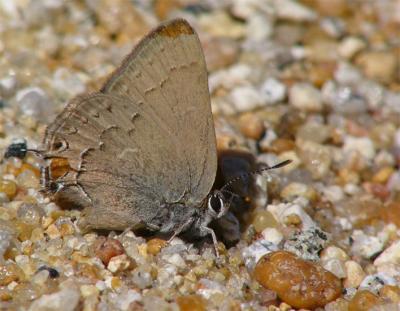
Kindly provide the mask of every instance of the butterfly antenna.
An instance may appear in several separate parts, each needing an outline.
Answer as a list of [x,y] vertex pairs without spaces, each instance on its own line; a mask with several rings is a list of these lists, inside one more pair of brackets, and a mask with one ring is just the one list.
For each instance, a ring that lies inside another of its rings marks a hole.
[[233,178],[224,185],[220,190],[221,191],[226,191],[225,189],[240,180],[251,175],[256,175],[261,174],[265,171],[283,167],[291,163],[293,161],[288,159],[289,160],[285,160],[273,166],[266,166],[250,172],[243,173]]
[[29,152],[33,153],[38,156],[41,157],[43,157],[43,150],[31,149],[26,149],[27,152]]

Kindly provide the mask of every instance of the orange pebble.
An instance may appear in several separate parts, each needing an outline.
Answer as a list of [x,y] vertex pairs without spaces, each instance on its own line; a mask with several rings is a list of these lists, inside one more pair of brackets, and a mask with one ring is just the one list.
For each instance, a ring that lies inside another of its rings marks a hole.
[[120,255],[124,253],[124,249],[122,245],[118,240],[110,238],[101,237],[96,241],[95,250],[96,256],[101,259],[102,262],[107,266],[111,258],[115,256]]
[[190,295],[186,296],[181,296],[177,298],[177,304],[179,305],[180,311],[205,311],[206,309],[205,301],[204,300],[201,296],[197,295]]
[[0,180],[0,192],[2,192],[6,194],[9,199],[13,199],[17,192],[17,186],[15,182],[10,180]]
[[161,250],[167,243],[167,241],[157,238],[153,238],[147,242],[147,250],[149,254],[153,255],[157,255]]
[[298,308],[313,309],[324,306],[328,303],[336,299],[341,295],[342,287],[340,280],[334,275],[320,266],[297,257],[292,253],[285,251],[277,251],[268,254],[261,258],[257,264],[254,273],[255,279],[263,286],[276,292],[279,298],[293,307]]
[[350,302],[348,307],[348,311],[365,311],[370,310],[373,306],[377,305],[380,301],[379,297],[375,295],[369,291],[366,290],[362,290],[357,292]]

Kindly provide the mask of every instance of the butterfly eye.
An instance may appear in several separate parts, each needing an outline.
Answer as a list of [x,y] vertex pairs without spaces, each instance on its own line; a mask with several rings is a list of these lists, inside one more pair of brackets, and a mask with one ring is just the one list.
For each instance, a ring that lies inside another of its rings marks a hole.
[[208,203],[208,209],[218,217],[222,216],[220,211],[224,211],[224,204],[223,200],[220,196],[216,194],[212,194],[209,198]]

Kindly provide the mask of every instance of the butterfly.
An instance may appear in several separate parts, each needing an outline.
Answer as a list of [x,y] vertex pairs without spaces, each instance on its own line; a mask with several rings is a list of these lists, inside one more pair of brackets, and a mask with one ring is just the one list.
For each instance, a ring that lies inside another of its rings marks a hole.
[[198,36],[188,22],[182,19],[174,19],[159,26],[142,39],[97,93],[75,97],[47,128],[43,142],[45,150],[40,153],[47,163],[42,170],[41,183],[46,192],[59,201],[67,202],[84,209],[82,219],[77,223],[83,230],[98,229],[120,230],[145,228],[157,232],[175,235],[183,233],[196,237],[211,235],[218,255],[216,234],[208,225],[214,220],[223,217],[230,207],[223,190],[212,190],[217,170],[216,138],[211,108],[206,63]]

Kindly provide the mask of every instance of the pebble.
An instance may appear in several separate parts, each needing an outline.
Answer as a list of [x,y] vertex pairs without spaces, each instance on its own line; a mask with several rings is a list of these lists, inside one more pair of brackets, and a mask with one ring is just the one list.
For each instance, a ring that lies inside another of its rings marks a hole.
[[246,36],[247,40],[250,40],[256,42],[265,42],[269,38],[270,38],[273,33],[273,20],[266,18],[264,14],[256,13],[248,18],[246,30]]
[[19,90],[16,95],[17,104],[22,113],[26,115],[31,116],[39,120],[46,122],[53,113],[52,108],[53,106],[49,104],[49,99],[45,92],[41,89],[37,87],[30,87],[23,89]]
[[361,266],[358,262],[351,260],[345,262],[346,276],[346,277],[343,282],[343,286],[347,288],[358,288],[361,283],[365,277],[367,275],[366,274]]
[[278,223],[276,219],[272,213],[268,211],[265,210],[255,211],[253,218],[254,216],[252,223],[256,232],[260,232],[264,230],[266,228],[272,227],[273,228],[278,226]]
[[283,246],[284,250],[288,251],[294,254],[303,259],[308,260],[315,261],[319,260],[319,254],[329,242],[329,238],[327,234],[317,227],[313,227],[306,230],[296,232],[286,240]]
[[278,247],[273,243],[269,241],[265,240],[257,240],[247,247],[243,249],[242,254],[243,259],[246,266],[248,270],[253,270],[256,264],[260,259],[264,255],[274,251],[278,251]]
[[180,311],[205,311],[206,309],[206,304],[204,300],[201,296],[197,295],[193,295],[183,296],[177,297],[177,303],[180,309]]
[[41,297],[34,301],[28,310],[31,311],[46,311],[51,310],[70,311],[74,311],[78,307],[80,296],[80,291],[72,281],[66,281],[60,285],[61,290],[51,294],[42,295]]
[[231,65],[236,62],[239,54],[239,46],[236,40],[230,38],[224,37],[212,37],[204,41],[203,47],[207,65],[208,70],[212,72],[221,69],[225,68]]
[[171,264],[179,268],[185,268],[186,264],[184,260],[180,254],[176,253],[171,255],[165,256],[163,256],[164,259]]
[[393,80],[396,74],[396,69],[398,65],[398,57],[393,52],[389,51],[367,51],[369,52],[364,52],[357,57],[356,62],[361,68],[366,76],[367,77],[382,83],[388,83]]
[[345,265],[344,264],[341,260],[335,259],[328,259],[330,260],[322,261],[322,267],[333,274],[338,278],[342,279],[346,277],[347,276],[346,271]]
[[122,245],[118,240],[110,238],[101,237],[100,236],[96,242],[95,251],[97,257],[106,265],[108,265],[111,259],[115,256],[121,255],[124,253],[124,249]]
[[301,226],[304,230],[315,227],[316,225],[312,219],[304,210],[300,204],[298,200],[291,203],[282,203],[275,205],[268,205],[267,210],[282,224],[290,224],[290,215],[295,215],[299,218]]
[[378,237],[366,235],[363,231],[359,230],[354,230],[351,236],[353,242],[351,248],[354,253],[362,256],[365,258],[370,258],[377,254],[379,254],[383,249],[385,241]]
[[377,305],[380,301],[379,296],[375,295],[369,291],[365,290],[359,290],[351,300],[349,303],[348,307],[348,311],[366,311],[371,310],[371,308]]
[[341,201],[344,197],[344,193],[341,187],[336,185],[331,185],[333,186],[325,187],[323,190],[323,195],[325,198],[327,200],[334,203],[337,202]]
[[156,255],[160,252],[163,247],[167,245],[167,241],[162,239],[156,238],[152,238],[154,239],[150,239],[147,243],[147,252],[152,255]]
[[391,263],[398,264],[400,263],[400,241],[396,241],[387,248],[375,259],[374,264],[376,266],[386,265]]
[[262,236],[264,240],[268,241],[274,244],[279,245],[282,240],[283,240],[283,236],[281,232],[275,228],[265,228],[261,233]]
[[244,113],[246,114],[242,114],[239,118],[239,124],[241,132],[248,138],[254,139],[255,140],[259,140],[264,133],[265,131],[265,126],[263,120],[258,116],[252,113]]
[[278,103],[284,100],[285,99],[287,90],[286,91],[286,86],[278,80],[274,78],[267,78],[261,85],[259,89],[260,94],[264,103],[268,105],[273,105]]
[[389,202],[389,203],[385,205],[382,209],[382,219],[387,223],[392,223],[396,225],[398,227],[400,227],[400,203],[398,202]]
[[214,13],[204,15],[199,18],[199,23],[203,28],[206,32],[216,37],[226,37],[234,39],[242,38],[246,34],[246,30],[243,24],[239,23],[232,18],[226,12],[222,11],[217,11]]
[[230,99],[233,106],[237,112],[243,112],[250,111],[262,106],[262,99],[257,89],[251,86],[241,86],[234,89],[230,94]]
[[342,288],[340,280],[328,271],[317,265],[303,260],[297,257],[292,253],[284,251],[277,251],[269,254],[261,258],[257,264],[254,273],[254,278],[263,286],[268,289],[274,290],[283,301],[296,308],[312,309],[322,307],[340,296]]
[[277,17],[281,19],[286,20],[297,22],[314,21],[317,16],[315,12],[311,9],[295,1],[289,0],[273,0],[274,5],[274,9],[276,10]]
[[334,81],[329,81],[325,83],[322,89],[322,94],[323,100],[331,109],[337,113],[345,115],[349,115],[360,114],[365,112],[367,108],[366,102],[360,97],[355,95],[351,88],[348,86],[337,85]]
[[141,289],[143,289],[151,287],[153,280],[152,274],[151,267],[143,265],[141,265],[134,270],[132,279],[133,283]]
[[6,286],[15,281],[22,281],[24,278],[24,273],[20,267],[14,263],[8,263],[0,265],[0,286]]
[[323,250],[321,254],[321,260],[323,261],[331,259],[337,259],[341,261],[345,261],[349,259],[349,257],[344,250],[336,246],[329,246]]
[[365,277],[361,283],[359,287],[359,289],[365,289],[376,294],[378,294],[382,287],[387,284],[388,285],[395,285],[396,281],[394,277],[389,276],[384,273],[377,273],[375,274],[371,274]]
[[125,254],[123,254],[121,255],[113,256],[109,261],[107,267],[107,269],[113,273],[121,272],[133,267],[133,263],[131,259]]
[[321,144],[327,141],[331,135],[331,131],[330,127],[316,122],[306,122],[305,124],[299,127],[297,133],[297,137],[296,137],[299,141],[302,140],[310,141],[312,142]]
[[0,192],[5,193],[9,199],[13,199],[17,192],[17,184],[14,182],[15,181],[2,179],[1,181],[0,179]]
[[302,111],[307,112],[317,112],[321,111],[323,107],[322,100],[321,92],[316,88],[310,84],[306,83],[295,83],[289,90],[289,103],[296,108]]
[[400,301],[400,289],[398,286],[388,285],[384,285],[381,289],[379,293],[380,297],[381,297],[390,301],[398,304]]
[[251,78],[253,69],[248,65],[239,63],[234,65],[233,65],[227,69],[217,71],[209,76],[209,88],[211,93],[214,93],[217,89],[222,88],[229,90],[233,89],[238,86],[242,86],[246,85]]
[[340,56],[346,59],[350,59],[355,56],[358,52],[362,51],[366,46],[366,43],[361,39],[357,37],[352,36],[348,36],[343,39],[338,47],[338,52]]
[[363,157],[368,160],[372,160],[375,157],[376,153],[375,148],[373,143],[370,138],[364,137],[358,137],[346,136],[344,140],[343,152],[346,153],[357,152],[358,155]]
[[297,197],[301,197],[305,198],[311,202],[316,201],[318,197],[317,193],[311,186],[301,183],[296,182],[292,182],[282,189],[280,196],[287,201],[291,201]]

